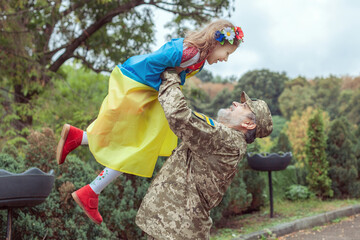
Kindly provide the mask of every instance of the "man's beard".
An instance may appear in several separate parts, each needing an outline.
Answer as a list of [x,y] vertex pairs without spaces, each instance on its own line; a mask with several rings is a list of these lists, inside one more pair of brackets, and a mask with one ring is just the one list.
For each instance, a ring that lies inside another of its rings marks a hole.
[[217,114],[217,121],[221,123],[226,125],[226,124],[230,123],[230,115],[228,109],[223,109],[223,108],[219,110]]
[[239,116],[235,118],[233,117],[231,117],[231,111],[228,110],[230,109],[220,109],[217,114],[217,121],[220,123],[224,124],[224,125],[232,127],[239,126],[245,118],[244,116]]

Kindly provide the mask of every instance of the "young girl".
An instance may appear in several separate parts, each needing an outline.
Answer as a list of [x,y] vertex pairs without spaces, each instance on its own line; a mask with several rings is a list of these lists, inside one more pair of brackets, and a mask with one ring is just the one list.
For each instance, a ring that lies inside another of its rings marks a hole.
[[131,57],[123,64],[116,67],[110,75],[109,84],[109,92],[103,102],[97,119],[87,128],[87,133],[67,124],[63,127],[60,140],[58,144],[56,157],[59,165],[63,163],[68,153],[83,144],[88,144],[91,151],[97,161],[106,167],[93,182],[72,193],[74,199],[92,221],[99,224],[103,221],[98,209],[98,196],[103,189],[123,172],[144,177],[151,177],[157,160],[158,156],[169,156],[177,144],[177,138],[170,129],[161,106],[157,100],[158,90],[161,83],[160,75],[167,67],[176,67],[183,84],[186,78],[192,76],[203,68],[206,60],[210,65],[219,61],[227,61],[229,55],[233,53],[243,40],[243,33],[240,27],[236,27],[226,20],[218,20],[211,23],[202,30],[190,32],[185,38],[174,39],[164,45],[158,50],[150,54]]

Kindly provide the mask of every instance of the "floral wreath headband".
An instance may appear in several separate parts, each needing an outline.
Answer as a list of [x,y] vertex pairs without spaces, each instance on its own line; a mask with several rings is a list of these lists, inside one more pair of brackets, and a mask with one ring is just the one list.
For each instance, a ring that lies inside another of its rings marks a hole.
[[242,44],[244,35],[242,29],[239,27],[232,27],[234,28],[228,27],[226,27],[220,31],[219,30],[215,32],[215,39],[220,42],[221,46],[222,44],[223,46],[225,38],[230,44],[233,44],[234,38],[238,39]]

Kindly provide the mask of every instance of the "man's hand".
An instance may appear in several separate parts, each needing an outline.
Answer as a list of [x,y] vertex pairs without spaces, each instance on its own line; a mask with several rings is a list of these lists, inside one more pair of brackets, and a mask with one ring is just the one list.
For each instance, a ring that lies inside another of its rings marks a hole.
[[160,85],[164,85],[164,82],[164,81],[169,82],[181,84],[181,80],[178,74],[176,69],[174,68],[167,68],[160,76],[163,81],[163,83]]

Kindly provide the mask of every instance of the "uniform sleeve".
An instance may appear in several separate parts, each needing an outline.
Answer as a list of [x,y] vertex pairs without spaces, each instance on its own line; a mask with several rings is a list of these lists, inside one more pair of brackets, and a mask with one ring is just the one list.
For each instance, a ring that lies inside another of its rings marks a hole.
[[196,152],[200,148],[204,150],[208,149],[212,151],[218,148],[222,139],[227,138],[221,135],[222,131],[213,126],[207,124],[198,118],[194,116],[191,109],[188,106],[180,87],[180,79],[175,71],[165,71],[161,76],[163,80],[159,90],[159,101],[163,108],[171,130],[190,148]]

